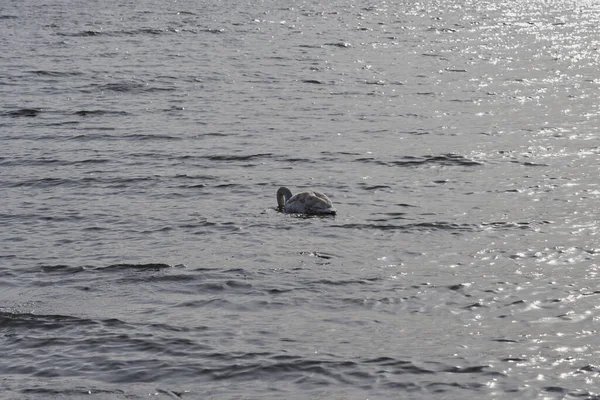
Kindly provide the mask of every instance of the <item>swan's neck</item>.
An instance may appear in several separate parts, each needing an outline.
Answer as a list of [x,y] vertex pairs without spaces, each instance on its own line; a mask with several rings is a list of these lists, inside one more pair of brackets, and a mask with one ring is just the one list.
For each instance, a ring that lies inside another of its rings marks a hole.
[[277,198],[278,207],[281,209],[283,209],[285,203],[285,199],[283,195],[284,194],[278,193]]
[[280,210],[283,210],[285,203],[288,199],[292,197],[292,194],[290,190],[284,187],[282,187],[278,189],[277,194],[277,200],[278,206]]

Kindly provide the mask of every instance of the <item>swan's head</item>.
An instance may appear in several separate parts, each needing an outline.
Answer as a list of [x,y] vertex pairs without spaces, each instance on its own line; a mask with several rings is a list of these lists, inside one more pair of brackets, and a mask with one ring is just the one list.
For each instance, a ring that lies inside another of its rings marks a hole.
[[277,192],[277,199],[278,207],[281,211],[282,210],[284,209],[284,205],[287,200],[292,197],[292,193],[291,192],[288,188],[284,187],[280,187]]

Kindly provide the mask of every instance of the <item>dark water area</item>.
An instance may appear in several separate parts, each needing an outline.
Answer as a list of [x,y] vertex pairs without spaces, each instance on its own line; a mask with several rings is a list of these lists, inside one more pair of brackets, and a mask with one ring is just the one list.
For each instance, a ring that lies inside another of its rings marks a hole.
[[[151,398],[218,399],[600,399],[599,326],[599,116],[600,4],[589,1],[509,1],[322,2],[63,1],[45,2],[26,0],[0,4],[0,179],[0,399],[142,399]],[[338,210],[336,217],[304,217],[278,213],[275,194],[278,187],[325,192]]]

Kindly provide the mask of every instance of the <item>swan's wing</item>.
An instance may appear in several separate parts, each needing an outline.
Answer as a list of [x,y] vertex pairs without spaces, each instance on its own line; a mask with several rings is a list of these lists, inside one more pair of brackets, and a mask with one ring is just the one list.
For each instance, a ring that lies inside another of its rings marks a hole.
[[336,211],[331,202],[324,194],[316,192],[302,192],[304,193],[299,193],[290,198],[285,204],[285,212],[290,213],[317,214],[335,214]]
[[309,214],[336,214],[336,210],[333,206],[331,201],[325,194],[318,192],[314,192],[310,194],[312,194],[310,206],[306,212]]
[[333,205],[331,201],[324,193],[318,192],[313,192],[314,195],[323,201],[331,206],[333,206]]
[[285,204],[285,212],[288,213],[315,214],[335,214],[336,210],[327,196],[318,192],[303,192],[295,195],[288,199]]
[[305,213],[306,197],[307,193],[299,193],[289,198],[285,203],[284,208],[286,213]]
[[314,214],[321,215],[332,214],[330,215],[336,214],[336,210],[330,200],[324,194],[320,193],[313,193],[311,200],[308,204],[306,211],[307,214]]

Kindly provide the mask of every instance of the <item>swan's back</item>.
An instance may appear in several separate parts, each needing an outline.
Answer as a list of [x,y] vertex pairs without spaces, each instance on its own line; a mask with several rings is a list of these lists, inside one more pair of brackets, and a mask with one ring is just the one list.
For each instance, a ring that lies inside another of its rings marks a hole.
[[330,200],[325,194],[318,192],[302,192],[293,196],[286,201],[284,208],[286,213],[299,213],[311,215],[332,215],[336,214],[336,210]]

